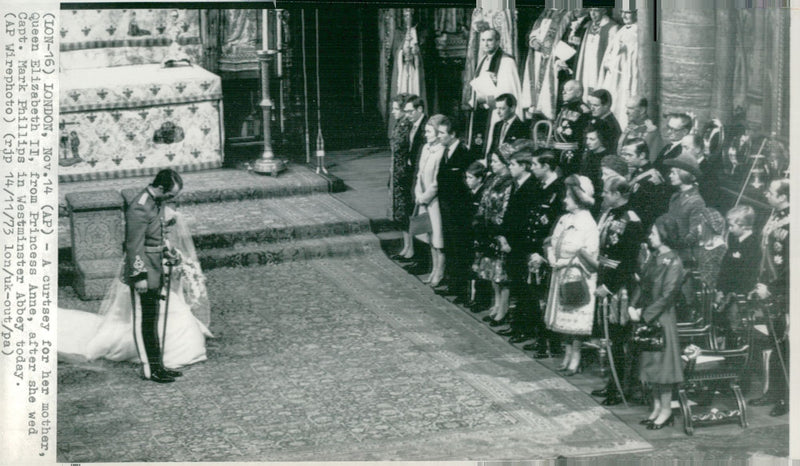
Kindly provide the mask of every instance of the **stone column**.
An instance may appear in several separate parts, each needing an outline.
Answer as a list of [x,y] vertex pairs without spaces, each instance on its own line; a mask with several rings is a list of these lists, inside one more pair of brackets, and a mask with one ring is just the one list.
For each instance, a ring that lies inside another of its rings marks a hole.
[[726,1],[718,5],[716,12],[716,19],[715,68],[711,109],[711,117],[720,119],[725,124],[730,121],[733,110],[733,88],[732,84],[734,75],[736,39],[736,12]]
[[693,112],[701,122],[709,120],[714,84],[717,35],[715,8],[704,3],[682,5],[681,9],[674,5],[659,2],[661,6],[659,39],[660,51],[660,91],[661,113],[680,112]]
[[649,116],[657,125],[660,120],[659,116],[658,87],[658,63],[656,49],[655,32],[653,26],[655,0],[642,0],[637,2],[638,52],[638,81],[637,88],[640,94],[648,99]]
[[123,198],[118,191],[105,191],[67,193],[66,200],[69,211],[72,260],[76,272],[73,287],[82,300],[101,299],[119,270],[123,256],[122,248],[124,240]]

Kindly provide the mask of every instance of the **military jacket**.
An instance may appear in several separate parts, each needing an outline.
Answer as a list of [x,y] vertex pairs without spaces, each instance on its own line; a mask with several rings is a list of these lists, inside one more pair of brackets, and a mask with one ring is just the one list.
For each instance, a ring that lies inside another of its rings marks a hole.
[[563,104],[556,118],[554,128],[554,139],[559,142],[575,143],[582,145],[584,137],[584,131],[591,118],[588,107],[579,100]]
[[617,263],[616,266],[600,265],[598,275],[598,285],[603,284],[613,293],[617,293],[623,286],[632,292],[633,276],[637,268],[637,261],[641,243],[645,240],[645,232],[640,218],[627,204],[609,210],[602,214],[598,226],[600,234],[599,255]]
[[789,249],[789,208],[774,212],[769,218],[762,231],[761,246],[762,255],[759,273],[759,282],[767,286],[768,290],[776,301],[786,303],[788,299],[789,275],[789,262],[790,258]]
[[147,279],[149,289],[159,289],[162,283],[164,250],[166,233],[163,207],[156,201],[149,189],[146,188],[131,198],[126,200],[126,210],[125,215],[126,223],[125,248],[125,271],[124,276],[126,283],[132,285],[143,279]]
[[666,183],[660,172],[651,165],[647,164],[633,172],[629,177],[629,182],[631,186],[631,195],[627,206],[636,213],[641,220],[645,231],[648,231],[658,216],[666,212],[668,205],[670,188]]

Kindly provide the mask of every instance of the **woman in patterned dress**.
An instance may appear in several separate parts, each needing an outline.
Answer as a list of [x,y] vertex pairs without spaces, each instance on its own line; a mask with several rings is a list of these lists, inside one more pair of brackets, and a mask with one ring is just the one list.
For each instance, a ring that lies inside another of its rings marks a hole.
[[[568,341],[565,356],[559,369],[566,376],[571,376],[580,371],[580,351],[583,338],[591,335],[593,324],[597,271],[595,267],[599,251],[599,229],[589,209],[594,205],[594,188],[589,178],[579,175],[571,175],[564,180],[565,190],[564,205],[566,212],[558,221],[554,228],[549,243],[545,249],[547,261],[552,269],[551,281],[545,313],[545,322],[548,329],[563,334],[563,340]],[[570,306],[561,302],[559,291],[561,284],[572,274],[578,273],[579,269],[588,287],[589,295],[588,303],[578,306]],[[536,255],[532,261],[542,262],[544,258]]]
[[490,314],[483,319],[488,322],[505,323],[505,319],[508,309],[508,277],[505,270],[505,254],[500,250],[500,246],[496,240],[506,211],[513,183],[508,167],[510,153],[514,148],[504,143],[492,156],[490,165],[492,173],[488,178],[473,224],[476,238],[476,258],[473,266],[473,270],[479,279],[486,280],[492,283],[493,289],[494,303],[490,310]]
[[412,125],[403,110],[408,94],[399,94],[392,99],[392,114],[394,121],[391,134],[390,143],[392,158],[391,174],[390,178],[392,201],[392,217],[403,233],[403,247],[398,255],[409,260],[414,254],[412,237],[408,231],[409,227],[409,219],[414,207],[413,194],[414,173],[412,155],[410,151],[410,142],[409,135]]

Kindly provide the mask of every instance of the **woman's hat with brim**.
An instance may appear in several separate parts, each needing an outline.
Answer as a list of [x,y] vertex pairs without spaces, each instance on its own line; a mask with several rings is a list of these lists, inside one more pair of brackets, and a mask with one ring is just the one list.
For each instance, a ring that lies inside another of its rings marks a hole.
[[623,177],[627,175],[628,171],[628,166],[624,159],[615,154],[611,154],[604,157],[601,161],[601,166],[608,168]]
[[697,160],[689,154],[682,153],[676,157],[666,160],[662,163],[666,166],[682,169],[698,178],[702,176],[702,172],[699,168]]

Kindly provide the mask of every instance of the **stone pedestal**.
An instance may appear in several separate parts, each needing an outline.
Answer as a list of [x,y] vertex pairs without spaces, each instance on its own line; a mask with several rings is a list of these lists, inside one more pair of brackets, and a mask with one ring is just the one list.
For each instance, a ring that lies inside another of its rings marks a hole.
[[125,201],[117,191],[105,191],[81,192],[66,194],[66,200],[70,218],[72,260],[77,270],[73,287],[82,300],[103,299],[107,289],[119,271],[123,257],[124,225],[123,205]]

